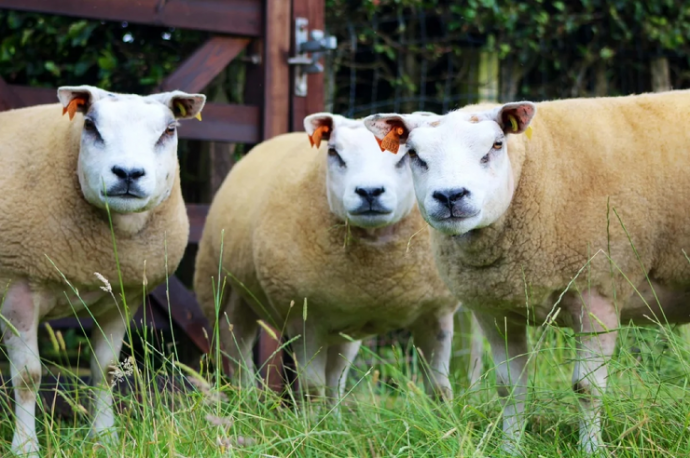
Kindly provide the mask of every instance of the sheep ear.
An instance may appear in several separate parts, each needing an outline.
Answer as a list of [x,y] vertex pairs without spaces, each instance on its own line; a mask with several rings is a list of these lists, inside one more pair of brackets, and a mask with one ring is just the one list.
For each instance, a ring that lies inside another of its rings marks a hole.
[[506,134],[520,134],[528,130],[529,125],[536,113],[536,106],[533,102],[519,102],[507,103],[496,109],[494,109],[490,117],[498,123]]
[[377,114],[366,117],[363,121],[365,126],[373,133],[382,151],[388,150],[397,155],[400,145],[405,143],[411,131],[426,122],[435,119],[432,113],[414,113],[409,115],[391,114]]
[[177,90],[175,91],[155,94],[148,96],[168,106],[173,113],[176,119],[187,119],[196,118],[201,121],[201,113],[206,101],[206,96],[202,94],[190,94]]
[[329,140],[333,131],[335,123],[335,115],[328,113],[317,113],[306,116],[304,119],[304,127],[310,141],[310,145],[319,148],[322,140]]
[[57,95],[59,100],[63,107],[63,115],[69,112],[69,119],[72,120],[76,112],[87,113],[92,104],[98,100],[113,95],[96,87],[85,85],[81,86],[63,86],[58,88]]

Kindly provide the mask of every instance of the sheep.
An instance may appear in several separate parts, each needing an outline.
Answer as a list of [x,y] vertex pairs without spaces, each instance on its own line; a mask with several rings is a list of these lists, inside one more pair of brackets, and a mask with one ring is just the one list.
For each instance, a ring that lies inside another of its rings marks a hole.
[[468,107],[435,118],[381,113],[365,118],[364,123],[381,140],[405,145],[410,160],[416,196],[422,215],[433,229],[431,242],[439,272],[455,296],[474,313],[492,347],[500,397],[506,398],[512,392],[514,403],[505,406],[503,428],[507,446],[521,435],[525,424],[524,401],[526,395],[528,351],[526,339],[526,324],[550,323],[575,329],[577,344],[577,357],[572,382],[581,406],[580,447],[588,454],[602,447],[600,397],[606,389],[607,363],[614,351],[619,322],[688,323],[687,295],[690,290],[690,264],[682,251],[690,249],[690,213],[686,209],[690,194],[690,135],[677,124],[690,110],[690,92],[684,91],[622,97],[562,100],[539,103],[523,102]]
[[[452,391],[448,376],[454,313],[458,305],[442,282],[435,269],[428,242],[428,230],[416,208],[407,162],[377,152],[377,143],[361,122],[329,113],[315,113],[303,119],[306,132],[280,135],[255,147],[229,173],[211,204],[196,259],[194,288],[201,307],[213,324],[219,315],[220,342],[228,356],[229,370],[242,386],[251,386],[255,377],[251,351],[261,318],[294,339],[292,346],[300,374],[300,386],[306,397],[336,399],[343,396],[347,373],[363,338],[402,328],[411,329],[415,343],[430,365],[431,373],[426,387],[428,392],[451,399]],[[474,339],[472,382],[478,379],[480,342]],[[225,279],[229,280],[229,292],[221,295],[218,314],[215,306]]]
[[[177,120],[198,116],[205,102],[205,96],[177,91],[144,96],[111,93],[94,86],[61,86],[56,93],[61,104],[47,104],[0,113],[0,168],[5,171],[0,178],[0,186],[4,191],[0,201],[0,281],[7,289],[1,311],[3,339],[8,353],[14,390],[16,419],[12,447],[14,453],[38,456],[39,447],[35,426],[35,406],[41,371],[37,340],[38,322],[69,316],[93,317],[98,324],[91,336],[92,349],[91,368],[93,385],[100,388],[94,396],[91,434],[109,441],[116,438],[110,386],[113,367],[117,362],[126,328],[125,316],[133,316],[141,300],[142,284],[152,287],[164,281],[180,262],[188,240],[189,224],[181,193],[177,152]],[[124,292],[128,311],[124,310],[120,290]],[[110,228],[108,209],[112,218],[113,233]],[[113,235],[116,241],[117,260],[113,245]]]

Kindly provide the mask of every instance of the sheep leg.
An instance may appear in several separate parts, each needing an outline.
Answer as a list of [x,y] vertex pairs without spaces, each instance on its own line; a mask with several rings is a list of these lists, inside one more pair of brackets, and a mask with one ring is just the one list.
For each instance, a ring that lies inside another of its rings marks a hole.
[[37,338],[37,331],[39,320],[38,312],[39,308],[38,295],[34,295],[26,282],[20,281],[11,286],[2,305],[2,314],[16,329],[18,336],[3,321],[1,325],[10,365],[11,379],[14,390],[16,419],[14,436],[12,442],[12,451],[18,455],[37,457],[39,448],[35,425],[36,421],[35,416],[37,393],[41,380],[41,366]]
[[574,390],[578,395],[582,413],[580,421],[580,446],[584,452],[590,454],[596,452],[601,445],[601,396],[605,393],[607,381],[607,363],[615,350],[618,324],[618,316],[615,309],[610,301],[592,291],[587,291],[581,295],[582,301],[570,310],[573,317],[573,327],[577,334],[577,356],[572,381]]
[[[119,356],[127,326],[123,314],[118,306],[115,306],[94,317],[98,325],[93,328],[91,339],[92,355],[90,364],[92,381],[95,393],[92,408],[93,420],[90,437],[102,435],[112,442],[117,441],[117,434],[114,430],[113,396],[111,389],[114,377],[114,371],[118,364]],[[129,314],[133,316],[138,307],[132,307]]]
[[468,373],[468,378],[470,385],[470,390],[474,389],[478,386],[482,374],[483,364],[483,337],[480,326],[473,312],[470,312],[471,321],[470,354],[470,365]]
[[335,403],[343,397],[345,390],[348,372],[356,356],[361,345],[361,341],[354,341],[333,345],[328,348],[328,354],[326,370],[326,375],[329,399],[330,397]]
[[453,312],[439,317],[425,317],[415,323],[411,329],[415,345],[421,352],[428,366],[427,381],[426,386],[428,395],[438,395],[447,400],[452,400],[453,394],[449,379],[449,370],[452,347],[452,341],[454,329]]
[[309,327],[304,328],[304,324],[301,320],[297,323],[292,323],[288,325],[288,334],[291,338],[300,334],[302,336],[292,343],[292,347],[302,394],[308,399],[319,397],[323,398],[325,394],[326,376],[326,369],[328,357],[328,350],[314,329]]
[[227,357],[223,356],[223,362],[233,380],[242,387],[254,387],[256,380],[253,356],[253,346],[256,339],[258,327],[257,321],[258,317],[249,305],[234,291],[230,291],[225,311],[221,310],[221,315],[218,320],[219,332],[219,338],[222,350],[227,353]]
[[525,424],[524,411],[527,388],[528,375],[526,369],[528,355],[526,325],[512,323],[493,316],[473,311],[475,316],[491,346],[496,373],[497,390],[504,403],[503,420],[503,430],[507,440],[504,447],[506,451],[513,452],[514,448],[511,442],[519,440]]

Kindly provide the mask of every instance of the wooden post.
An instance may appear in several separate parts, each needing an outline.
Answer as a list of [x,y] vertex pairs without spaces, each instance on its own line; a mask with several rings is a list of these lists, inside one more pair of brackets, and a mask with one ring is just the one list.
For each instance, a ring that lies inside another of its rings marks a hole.
[[[291,17],[291,2],[286,0],[266,0],[265,7],[263,74],[263,95],[262,136],[263,140],[288,132],[290,124],[290,96],[291,92],[289,67],[287,61],[289,57],[292,22]],[[267,386],[276,391],[282,391],[283,385],[283,366],[280,334],[276,332],[279,337],[278,341],[274,340],[265,332],[261,329],[259,338],[258,351],[259,367],[263,366],[261,372],[264,381]],[[254,81],[248,73],[247,84],[251,85]]]
[[480,103],[487,102],[494,102],[498,101],[499,91],[499,62],[497,53],[493,52],[482,51],[479,53],[478,86],[478,97]]
[[668,59],[664,56],[655,58],[650,62],[651,78],[651,84],[653,92],[661,92],[670,91],[672,88],[670,78]]

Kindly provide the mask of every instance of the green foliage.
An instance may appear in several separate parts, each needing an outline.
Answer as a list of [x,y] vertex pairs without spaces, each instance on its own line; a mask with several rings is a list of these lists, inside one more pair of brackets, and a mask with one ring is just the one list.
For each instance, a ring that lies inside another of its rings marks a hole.
[[[579,0],[571,2],[535,0],[517,1],[495,0],[471,0],[459,2],[448,0],[326,0],[328,30],[339,38],[339,53],[334,59],[334,110],[362,116],[372,105],[387,99],[398,99],[399,103],[386,104],[382,109],[443,109],[476,101],[478,56],[475,49],[495,53],[500,62],[500,99],[510,99],[518,96],[539,99],[574,96],[623,94],[651,90],[649,61],[658,56],[667,57],[671,66],[671,83],[675,88],[686,87],[690,81],[690,43],[690,4],[680,0]],[[420,93],[426,94],[428,100],[412,99]],[[379,99],[367,101],[373,92]],[[355,97],[353,110],[353,84]]]
[[182,60],[205,39],[207,33],[123,23],[106,22],[68,17],[0,10],[0,65],[0,76],[12,83],[54,87],[67,84],[93,84],[108,89],[124,92],[147,92],[177,67]]

